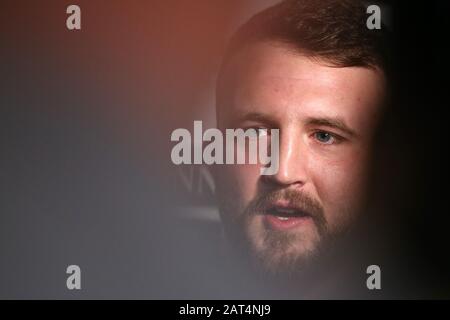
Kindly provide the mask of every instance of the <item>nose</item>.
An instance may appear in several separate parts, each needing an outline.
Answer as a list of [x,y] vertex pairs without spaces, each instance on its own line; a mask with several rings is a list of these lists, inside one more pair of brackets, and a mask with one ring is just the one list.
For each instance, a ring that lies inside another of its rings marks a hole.
[[276,174],[264,176],[265,181],[278,186],[285,187],[293,185],[298,186],[304,185],[307,179],[307,149],[303,142],[300,133],[296,130],[293,129],[289,130],[280,131],[279,160],[279,169]]

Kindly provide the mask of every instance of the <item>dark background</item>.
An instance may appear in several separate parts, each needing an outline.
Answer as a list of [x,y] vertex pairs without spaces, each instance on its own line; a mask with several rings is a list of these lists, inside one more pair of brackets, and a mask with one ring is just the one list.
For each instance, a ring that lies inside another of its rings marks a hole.
[[[211,188],[202,178],[198,168],[192,170],[194,184],[189,189],[170,159],[170,132],[179,127],[191,128],[193,120],[202,120],[214,126],[214,81],[227,39],[236,26],[252,14],[276,1],[163,0],[141,1],[8,1],[0,3],[1,144],[0,165],[0,298],[164,298],[253,297],[244,284],[218,292],[210,280],[226,283],[228,278],[219,279],[221,262],[213,258],[216,242],[209,240],[220,231]],[[382,172],[377,190],[390,207],[384,213],[389,223],[373,232],[394,242],[387,244],[396,273],[387,271],[382,284],[401,283],[405,290],[395,297],[450,298],[449,227],[450,223],[447,193],[448,166],[447,149],[447,74],[448,4],[444,1],[429,1],[424,5],[384,1],[390,13],[389,24],[393,31],[396,73],[396,109],[391,121],[392,137],[389,151],[378,156]],[[71,4],[80,5],[82,14],[82,31],[67,31],[65,8]],[[66,267],[71,264],[80,265],[82,272],[82,291],[69,291],[66,287]]]

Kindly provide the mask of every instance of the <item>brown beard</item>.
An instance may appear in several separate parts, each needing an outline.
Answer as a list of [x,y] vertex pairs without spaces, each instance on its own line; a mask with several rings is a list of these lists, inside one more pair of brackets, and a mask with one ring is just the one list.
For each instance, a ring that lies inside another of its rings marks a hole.
[[[247,236],[247,245],[250,245],[247,250],[251,256],[256,257],[256,266],[266,272],[273,274],[291,274],[300,270],[317,256],[320,250],[319,246],[312,251],[299,255],[288,251],[292,244],[302,242],[303,234],[298,234],[274,230],[270,228],[264,227],[262,236],[264,245],[264,250],[259,251],[251,247],[251,239]],[[263,215],[268,214],[268,210],[272,207],[274,202],[279,201],[287,201],[292,206],[308,214],[313,220],[319,234],[321,241],[326,237],[327,231],[327,225],[323,209],[319,202],[306,194],[301,192],[290,189],[281,189],[262,194],[256,198],[245,208],[244,213],[241,217],[240,225],[245,227],[249,225],[249,220],[256,215]]]

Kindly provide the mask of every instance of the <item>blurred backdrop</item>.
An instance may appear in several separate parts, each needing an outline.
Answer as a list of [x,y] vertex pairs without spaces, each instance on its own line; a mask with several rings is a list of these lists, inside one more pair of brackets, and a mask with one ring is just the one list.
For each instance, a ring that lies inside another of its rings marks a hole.
[[[175,167],[170,161],[170,133],[177,128],[191,128],[194,120],[203,120],[207,126],[214,126],[214,85],[222,55],[232,32],[254,13],[277,2],[273,0],[131,0],[23,1],[3,0],[0,5],[1,142],[0,175],[0,298],[164,298],[251,297],[244,287],[211,296],[210,280],[220,268],[220,262],[210,260],[216,244],[207,243],[205,234],[220,234],[220,222],[214,204],[214,184],[204,167]],[[409,259],[412,269],[419,269],[412,282],[419,296],[447,295],[448,291],[447,221],[444,191],[435,180],[436,175],[444,178],[448,165],[440,151],[448,144],[435,118],[449,103],[439,98],[442,91],[431,82],[440,68],[435,62],[448,59],[444,52],[444,24],[432,24],[444,20],[445,4],[434,2],[424,7],[404,7],[383,2],[391,16],[390,25],[397,33],[398,51],[405,57],[400,67],[405,77],[421,75],[417,87],[426,79],[428,84],[425,91],[405,90],[413,102],[428,104],[420,113],[406,108],[403,120],[407,125],[401,151],[413,162],[407,166],[413,193],[404,191],[407,197],[416,196],[410,220],[400,219],[410,227],[399,259]],[[69,291],[66,287],[66,267],[72,264],[80,265],[82,272],[82,291]],[[66,29],[66,7],[71,4],[80,5],[82,26],[78,32]],[[417,25],[411,24],[411,12],[425,17]],[[203,265],[211,266],[198,272]]]

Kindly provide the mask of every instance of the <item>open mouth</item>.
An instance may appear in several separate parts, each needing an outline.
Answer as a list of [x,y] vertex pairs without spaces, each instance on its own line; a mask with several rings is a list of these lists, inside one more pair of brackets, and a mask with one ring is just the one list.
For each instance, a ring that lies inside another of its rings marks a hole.
[[306,212],[297,208],[292,207],[272,206],[274,207],[270,207],[267,211],[267,214],[280,218],[280,220],[285,220],[290,218],[303,217],[309,217],[310,215]]
[[290,229],[295,227],[307,221],[311,218],[310,214],[298,208],[293,207],[279,206],[272,206],[266,210],[265,221],[267,225],[274,229],[283,230]]

